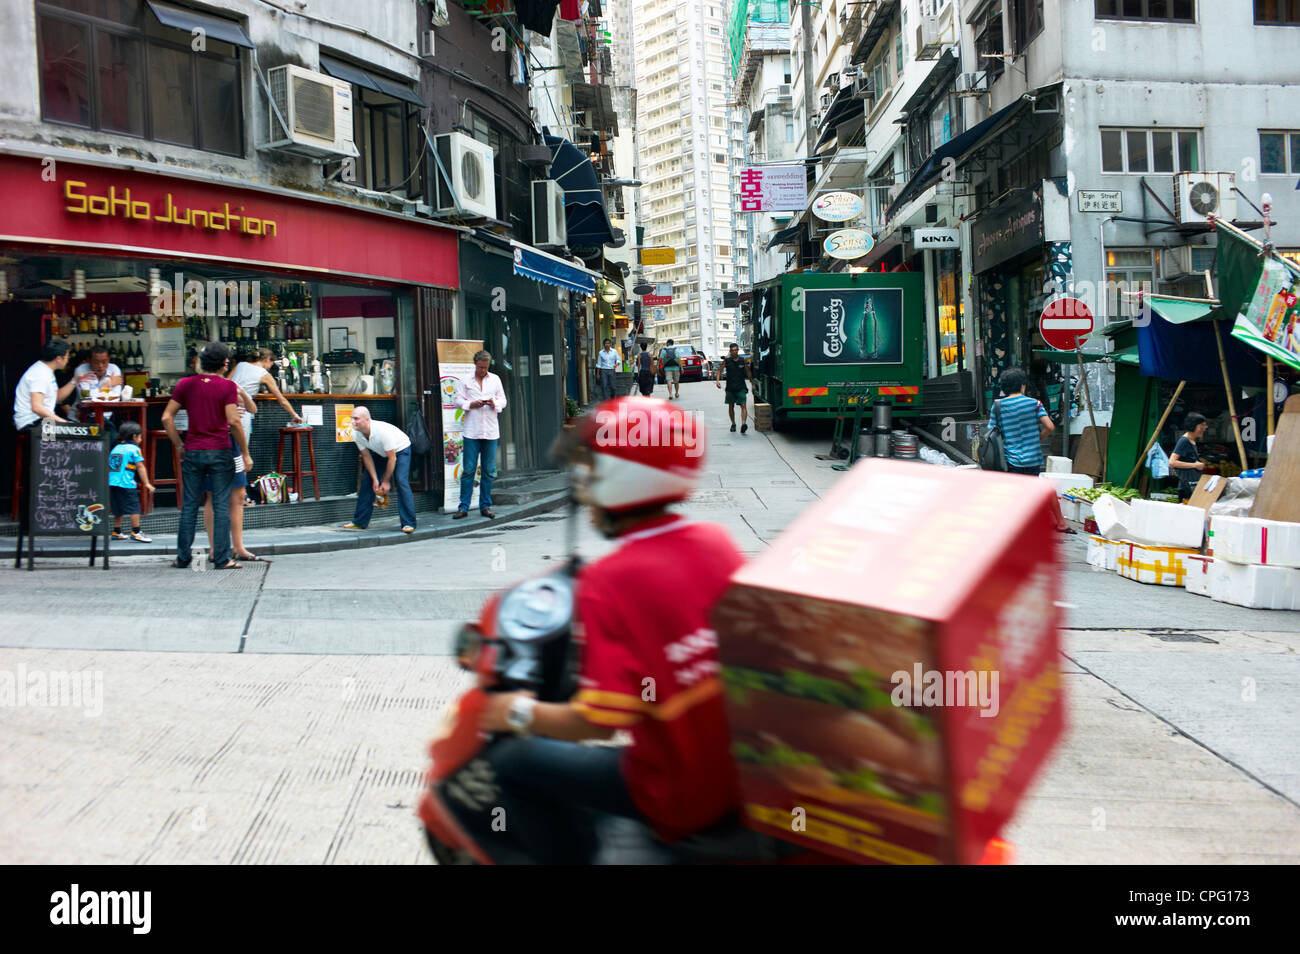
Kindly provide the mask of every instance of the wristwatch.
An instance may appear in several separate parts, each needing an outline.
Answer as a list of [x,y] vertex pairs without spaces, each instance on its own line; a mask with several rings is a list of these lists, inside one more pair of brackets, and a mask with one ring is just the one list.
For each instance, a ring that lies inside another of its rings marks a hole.
[[531,728],[536,699],[526,696],[517,696],[512,702],[506,714],[505,720],[511,731],[518,736],[527,736]]

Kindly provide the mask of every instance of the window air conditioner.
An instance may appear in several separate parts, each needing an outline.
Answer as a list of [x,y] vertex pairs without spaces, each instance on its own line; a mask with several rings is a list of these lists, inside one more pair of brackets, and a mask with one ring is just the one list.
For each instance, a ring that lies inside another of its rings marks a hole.
[[339,156],[358,157],[358,153],[353,142],[353,106],[351,84],[295,65],[285,65],[268,70],[268,82],[274,104],[288,128],[287,132],[273,113],[269,118],[271,132],[267,146],[292,154],[316,158]]
[[564,191],[557,181],[547,179],[532,182],[533,234],[533,244],[538,247],[560,247],[567,244],[567,238]]
[[780,99],[792,99],[792,88],[790,84],[780,84],[778,95]]
[[827,75],[824,85],[824,88],[833,89],[838,89],[840,84],[840,72],[832,72]]
[[1160,277],[1162,281],[1172,281],[1192,276],[1198,276],[1213,268],[1216,250],[1213,246],[1181,246],[1162,249],[1159,253],[1160,265]]
[[944,47],[957,42],[955,36],[951,36],[951,7],[946,16],[923,16],[916,30],[916,60],[938,60],[942,54]]
[[829,108],[832,98],[832,94],[828,93],[822,93],[819,98],[819,110],[824,113]]
[[1209,215],[1213,214],[1230,222],[1237,218],[1237,196],[1235,192],[1235,173],[1212,173],[1183,172],[1173,176],[1174,186],[1175,211],[1179,225],[1205,223]]
[[439,212],[457,212],[462,215],[494,218],[496,214],[494,151],[491,146],[479,142],[459,131],[435,136],[436,153],[442,167],[437,170],[435,204]]
[[956,77],[954,92],[959,95],[965,95],[982,94],[988,90],[988,75],[986,70],[977,72],[961,73]]

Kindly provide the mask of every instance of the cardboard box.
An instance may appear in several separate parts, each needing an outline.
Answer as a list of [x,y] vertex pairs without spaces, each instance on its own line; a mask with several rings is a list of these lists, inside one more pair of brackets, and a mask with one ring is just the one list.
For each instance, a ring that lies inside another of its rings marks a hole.
[[[1062,732],[1064,710],[1059,675],[1060,563],[1050,514],[1052,487],[1012,475],[952,468],[917,468],[910,462],[868,459],[859,463],[756,558],[737,571],[713,615],[748,825],[760,831],[859,863],[973,863],[1002,828]],[[805,817],[805,830],[791,830],[795,816]]]
[[1095,568],[1111,571],[1117,571],[1119,553],[1121,545],[1120,541],[1114,540],[1095,534],[1090,534],[1088,539],[1087,562]]
[[1188,569],[1184,558],[1190,554],[1199,555],[1199,551],[1182,548],[1162,547],[1123,540],[1118,549],[1116,572],[1123,578],[1146,584],[1183,587]]
[[1040,479],[1048,480],[1053,484],[1058,494],[1077,488],[1090,488],[1094,486],[1093,478],[1085,474],[1044,472],[1039,475]]
[[1291,567],[1300,567],[1300,524],[1287,522],[1260,520],[1255,518],[1216,515],[1210,518],[1211,540],[1215,555],[1236,563]]
[[1216,557],[1210,569],[1210,597],[1215,600],[1251,608],[1293,610],[1300,609],[1300,570],[1286,567],[1236,563]]
[[1189,554],[1183,558],[1187,571],[1184,582],[1184,586],[1187,591],[1199,595],[1210,596],[1211,584],[1211,569],[1215,557],[1198,554]]
[[1134,500],[1129,506],[1129,513],[1124,522],[1130,539],[1162,547],[1190,548],[1199,550],[1203,541],[1205,531],[1206,511],[1193,507],[1148,500]]

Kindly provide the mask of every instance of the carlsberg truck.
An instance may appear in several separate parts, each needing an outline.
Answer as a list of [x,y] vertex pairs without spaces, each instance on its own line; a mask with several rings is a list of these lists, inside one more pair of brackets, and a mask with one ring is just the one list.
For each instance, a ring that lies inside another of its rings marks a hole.
[[771,404],[774,430],[791,420],[833,419],[839,410],[839,394],[846,390],[863,393],[867,405],[880,398],[892,401],[894,418],[916,418],[922,406],[923,274],[917,273],[794,273],[754,287],[747,326],[756,402]]

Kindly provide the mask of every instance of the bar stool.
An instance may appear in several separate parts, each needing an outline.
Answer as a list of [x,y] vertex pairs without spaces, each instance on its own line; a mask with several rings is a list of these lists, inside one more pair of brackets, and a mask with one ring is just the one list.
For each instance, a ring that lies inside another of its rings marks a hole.
[[11,511],[11,520],[17,522],[20,517],[22,497],[22,491],[26,482],[26,477],[24,473],[25,455],[28,445],[30,430],[24,429],[17,432],[17,437],[15,455],[15,467],[13,483],[13,495]]
[[[295,480],[297,484],[297,493],[299,501],[304,499],[303,485],[304,479],[308,474],[312,477],[315,499],[320,499],[316,467],[312,429],[308,427],[297,427],[290,426],[280,428],[276,471],[288,478],[288,486],[292,487]],[[284,448],[286,437],[292,440],[291,457],[293,465],[288,471],[284,467]],[[311,470],[303,470],[301,440],[304,436],[306,438]]]
[[[180,510],[183,500],[183,489],[182,466],[179,450],[171,442],[166,430],[155,429],[147,431],[148,441],[148,458],[152,482],[156,488],[175,486],[176,507]],[[160,478],[157,473],[159,456],[157,447],[161,441],[170,446],[174,477],[170,478]],[[153,512],[153,495],[146,494],[144,509],[146,513]]]

